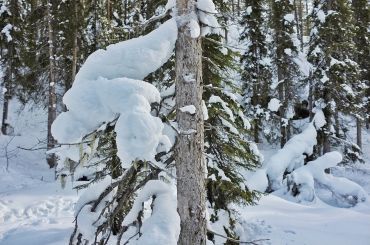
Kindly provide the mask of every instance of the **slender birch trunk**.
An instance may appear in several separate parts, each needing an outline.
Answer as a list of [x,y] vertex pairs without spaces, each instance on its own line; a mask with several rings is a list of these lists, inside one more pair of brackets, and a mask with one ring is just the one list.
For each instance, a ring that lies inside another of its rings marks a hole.
[[[205,171],[205,163],[203,155],[204,147],[204,123],[201,104],[203,91],[202,72],[202,61],[201,38],[191,38],[189,32],[189,28],[185,25],[179,27],[179,34],[176,46],[176,96],[178,129],[179,131],[178,140],[175,152],[175,158],[177,170],[177,189],[178,211],[181,221],[181,231],[178,244],[183,245],[199,245],[206,244],[206,208]],[[178,14],[180,18],[185,15],[190,16],[195,16],[196,5],[196,1],[192,0],[177,0]],[[183,106],[195,105],[196,110],[195,114],[180,110]]]

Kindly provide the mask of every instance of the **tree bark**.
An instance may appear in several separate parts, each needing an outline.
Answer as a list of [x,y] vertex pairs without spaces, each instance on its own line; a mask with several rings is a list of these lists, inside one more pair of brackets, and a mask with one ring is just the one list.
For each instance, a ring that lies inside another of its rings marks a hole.
[[362,148],[362,123],[360,118],[358,118],[356,119],[357,133],[357,144],[360,148],[361,150]]
[[[47,10],[48,31],[49,49],[49,74],[48,97],[48,111],[47,134],[47,149],[49,150],[55,147],[56,142],[51,133],[51,126],[54,121],[56,117],[56,92],[55,88],[56,84],[55,75],[54,52],[54,46],[53,48],[54,38],[52,25],[53,17],[51,11],[51,3],[52,2],[48,1]],[[56,154],[48,154],[46,159],[49,166],[51,168],[55,167],[57,163]]]
[[[7,90],[4,94],[3,92],[3,108],[2,119],[1,132],[3,135],[7,135],[8,133],[8,125],[9,127],[8,120],[9,102],[11,98],[10,92],[9,90],[9,86],[5,86],[3,87]],[[7,83],[3,83],[6,85],[7,85]],[[6,79],[4,76],[4,80]]]
[[[183,245],[193,245],[206,244],[206,200],[205,177],[205,163],[203,155],[204,149],[204,122],[201,104],[202,100],[203,87],[202,76],[202,60],[201,41],[200,37],[196,38],[190,38],[189,29],[186,25],[179,26],[179,34],[176,46],[176,98],[178,130],[179,132],[177,145],[175,151],[175,158],[177,170],[177,189],[178,211],[181,221],[181,231],[178,244]],[[178,16],[196,16],[196,1],[192,0],[177,0]],[[196,110],[195,114],[181,111],[180,108],[190,105],[195,106]]]
[[78,5],[79,1],[78,0],[74,0],[74,21],[73,25],[74,29],[73,36],[73,41],[72,60],[72,68],[70,84],[67,84],[66,88],[66,92],[71,87],[75,78],[77,70],[77,65],[78,45],[78,34],[79,26],[78,9]]

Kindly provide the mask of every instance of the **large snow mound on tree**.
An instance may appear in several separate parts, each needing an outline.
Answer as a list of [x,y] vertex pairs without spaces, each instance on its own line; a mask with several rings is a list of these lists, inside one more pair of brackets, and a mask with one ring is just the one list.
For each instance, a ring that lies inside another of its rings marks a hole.
[[160,102],[160,93],[154,86],[140,80],[163,65],[173,53],[177,36],[177,25],[175,20],[169,20],[150,33],[144,36],[108,46],[106,50],[99,50],[90,55],[80,70],[71,89],[65,94],[63,101],[69,110],[59,115],[52,125],[52,133],[55,139],[60,143],[76,144],[82,141],[86,135],[96,130],[103,125],[117,119],[115,127],[118,155],[126,168],[136,159],[153,161],[159,145],[167,150],[170,146],[168,138],[162,134],[163,124],[160,119],[151,115],[151,103]]
[[108,79],[123,77],[142,80],[149,74],[155,71],[163,65],[169,59],[173,52],[177,38],[177,25],[175,19],[169,20],[147,35],[110,45],[104,50],[101,49],[96,51],[88,57],[84,64],[76,76],[75,83],[86,81],[94,80],[100,77],[104,77]]

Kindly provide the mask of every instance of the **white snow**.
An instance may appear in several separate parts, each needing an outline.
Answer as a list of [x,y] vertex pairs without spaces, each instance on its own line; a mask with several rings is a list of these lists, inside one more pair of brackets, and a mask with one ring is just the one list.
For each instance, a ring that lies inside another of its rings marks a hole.
[[145,76],[161,67],[169,58],[172,54],[177,37],[177,25],[175,20],[172,19],[167,21],[152,32],[145,36],[132,39],[108,46],[106,50],[98,50],[89,56],[77,74],[74,84],[82,82],[87,82],[98,79],[100,77],[111,79],[124,77],[141,80],[145,78]]
[[215,95],[211,95],[210,100],[209,98],[209,103],[211,104],[216,103],[220,103],[223,109],[228,115],[231,121],[234,122],[235,122],[235,118],[233,113],[231,109],[229,108],[227,103],[223,100],[222,99],[221,97]]
[[274,190],[280,189],[282,187],[283,175],[287,169],[291,171],[300,167],[304,165],[304,153],[308,154],[312,154],[314,145],[317,143],[316,139],[317,133],[315,128],[313,124],[309,124],[305,130],[301,133],[293,137],[285,144],[283,148],[277,151],[277,153],[272,156],[266,165],[266,173],[269,179],[271,187]]
[[[128,244],[176,244],[180,233],[180,219],[177,210],[176,187],[170,185],[158,180],[151,180],[143,188],[134,202],[133,207],[123,221],[123,225],[128,225],[137,219],[139,211],[143,208],[142,204],[146,201],[150,200],[153,196],[156,196],[151,215],[146,219],[144,221],[141,229],[142,235]],[[131,237],[127,235],[123,237],[122,242],[130,238]]]
[[182,112],[191,114],[195,114],[196,112],[196,107],[193,105],[189,105],[187,106],[181,107],[179,110]]
[[164,142],[169,142],[166,136],[162,134],[163,124],[160,119],[151,115],[151,103],[160,102],[160,95],[157,89],[152,85],[136,79],[142,79],[165,63],[172,53],[177,36],[177,26],[175,20],[168,20],[157,29],[145,36],[108,46],[106,50],[99,50],[90,55],[85,63],[81,68],[72,87],[63,97],[63,101],[69,111],[60,114],[53,124],[52,129],[53,136],[61,143],[80,143],[84,136],[96,130],[102,125],[117,118],[115,129],[117,136],[117,143],[118,155],[126,168],[131,162],[139,159],[153,161],[159,145],[168,145]]
[[287,14],[284,16],[284,20],[286,20],[288,22],[293,22],[294,20],[294,14],[293,14],[289,13],[291,14]]
[[323,11],[323,10],[320,9],[316,14],[321,23],[325,23],[326,19],[326,15]]
[[208,120],[209,119],[208,110],[204,100],[202,100],[202,108],[203,118],[204,120]]
[[1,31],[1,33],[5,34],[6,38],[7,38],[7,42],[11,42],[12,41],[12,37],[10,33],[10,32],[13,28],[14,27],[10,24],[6,24],[8,25],[5,25]]
[[188,24],[188,27],[190,31],[190,36],[195,39],[199,37],[201,33],[201,29],[197,20],[191,19]]
[[246,15],[251,15],[252,11],[253,11],[251,6],[248,6],[246,9]]
[[313,201],[315,197],[314,184],[314,179],[318,182],[323,185],[331,191],[332,191],[334,196],[339,196],[343,202],[350,202],[348,203],[354,205],[360,202],[364,202],[368,198],[366,192],[357,184],[345,178],[338,178],[324,172],[325,169],[330,168],[335,166],[342,161],[342,155],[338,152],[331,152],[325,154],[314,161],[308,163],[304,166],[299,168],[291,173],[288,178],[288,182],[291,181],[300,186],[301,193],[296,197],[300,200],[309,201]]
[[8,12],[9,11],[7,7],[5,5],[1,5],[3,6],[0,6],[0,15],[2,15],[5,11]]
[[280,100],[276,99],[277,98],[272,98],[268,104],[268,109],[273,112],[277,112],[279,109],[281,105],[281,104]]
[[217,13],[215,5],[212,0],[197,0],[197,8],[200,10],[202,10],[209,13]]

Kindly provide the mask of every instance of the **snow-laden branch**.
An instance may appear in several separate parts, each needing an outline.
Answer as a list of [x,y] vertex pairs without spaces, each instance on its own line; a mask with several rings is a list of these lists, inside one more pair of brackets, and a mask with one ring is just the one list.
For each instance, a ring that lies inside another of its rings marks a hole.
[[65,95],[63,100],[67,107],[68,111],[60,115],[53,124],[52,129],[53,136],[60,142],[67,143],[80,143],[83,137],[95,130],[102,124],[112,121],[119,116],[115,126],[118,155],[125,168],[136,159],[153,161],[159,143],[169,149],[170,143],[167,137],[162,134],[163,124],[160,119],[151,115],[151,103],[160,102],[160,95],[157,89],[152,85],[136,79],[142,79],[163,65],[173,53],[177,36],[177,26],[175,20],[169,20],[148,35],[111,45],[105,50],[99,50],[90,55],[80,70],[72,87]]

